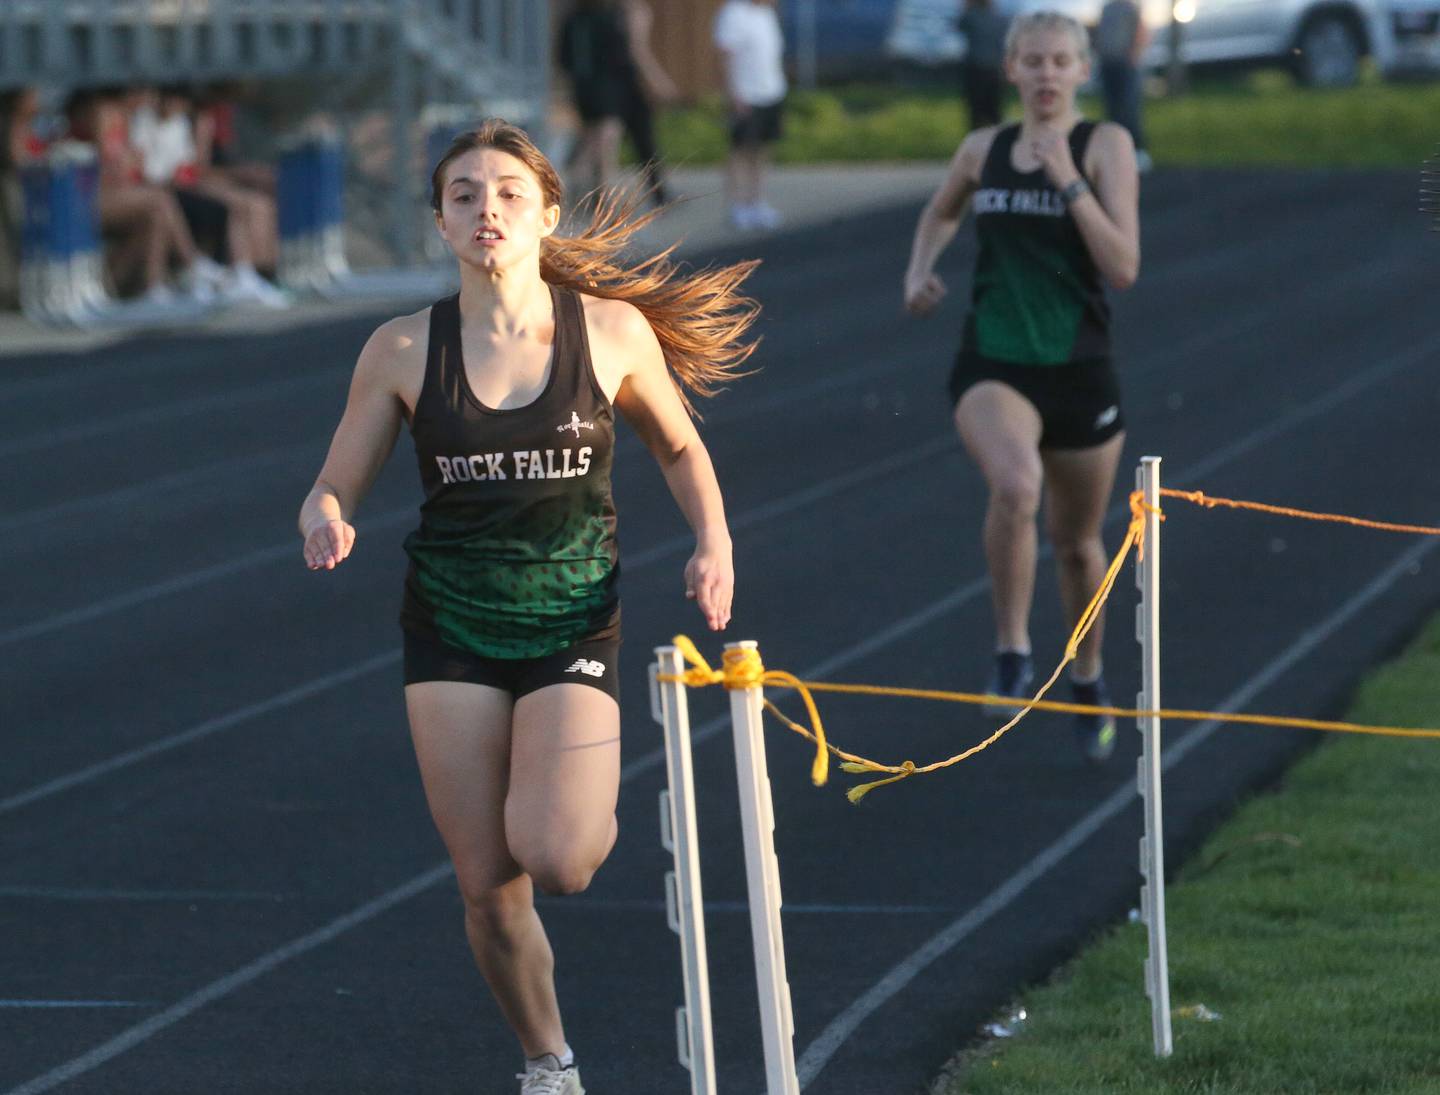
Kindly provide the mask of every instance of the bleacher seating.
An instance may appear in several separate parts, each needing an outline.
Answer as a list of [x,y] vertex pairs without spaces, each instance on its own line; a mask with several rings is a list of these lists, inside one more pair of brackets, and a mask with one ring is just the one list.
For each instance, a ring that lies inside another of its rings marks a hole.
[[548,4],[534,0],[207,0],[203,3],[174,0],[7,0],[0,8],[0,87],[60,83],[68,86],[349,74],[387,64],[409,65],[416,80],[443,80],[453,93],[472,101],[511,105],[516,115],[531,114],[546,90]]
[[[432,135],[421,129],[427,103],[462,104],[469,115],[498,114],[534,128],[543,126],[548,99],[549,4],[540,0],[5,0],[0,5],[0,91],[27,86],[60,89],[241,80],[307,89],[317,107],[347,97],[336,90],[361,88],[391,117],[392,164],[421,163]],[[291,220],[326,242],[289,248],[306,262],[300,281],[347,272],[336,244],[339,195],[325,192],[313,209],[290,202]],[[384,202],[385,232],[392,255],[403,264],[421,259],[423,238],[416,204],[423,180],[397,187],[394,175],[373,197]],[[50,217],[16,216],[15,197],[23,188],[13,173],[0,181],[0,202],[11,196],[0,221],[0,294],[25,276],[14,277],[15,253],[23,242],[34,257],[40,224]],[[300,158],[323,166],[322,178],[339,186],[334,153],[316,153],[312,146]],[[78,315],[108,315],[105,305],[87,286]],[[34,313],[41,320],[66,315],[54,307],[55,295],[40,295],[47,305]],[[75,240],[53,241],[44,249],[69,259]],[[288,173],[313,192],[316,175],[307,167]]]

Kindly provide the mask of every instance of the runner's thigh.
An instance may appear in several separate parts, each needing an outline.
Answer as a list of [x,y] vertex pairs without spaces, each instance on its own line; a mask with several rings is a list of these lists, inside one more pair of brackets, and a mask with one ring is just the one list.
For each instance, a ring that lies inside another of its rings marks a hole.
[[597,688],[578,684],[555,684],[521,696],[515,704],[509,795],[505,810],[506,828],[518,859],[530,855],[548,859],[558,853],[592,855],[597,863],[608,849],[619,788],[620,754],[619,708],[613,698]]
[[427,798],[436,825],[454,863],[464,892],[487,891],[520,875],[505,840],[504,812],[508,783],[513,702],[507,691],[480,685],[446,681],[430,681],[408,685],[405,692],[414,746]]

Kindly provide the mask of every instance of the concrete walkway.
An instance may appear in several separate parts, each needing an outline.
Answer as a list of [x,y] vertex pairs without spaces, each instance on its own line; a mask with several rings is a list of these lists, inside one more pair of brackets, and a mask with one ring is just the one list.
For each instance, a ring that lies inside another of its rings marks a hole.
[[[795,166],[774,169],[766,197],[784,216],[784,223],[777,232],[811,227],[859,212],[921,200],[937,186],[944,172],[943,163]],[[646,248],[658,249],[679,240],[681,254],[687,257],[767,233],[739,233],[727,224],[722,172],[714,167],[676,169],[671,175],[672,188],[678,199],[659,221],[640,236]],[[285,312],[250,308],[227,308],[190,323],[184,329],[218,333],[251,333],[289,329],[346,316],[403,307],[441,292],[449,271],[443,270],[428,278],[421,274],[413,291],[389,291],[348,300],[302,300]],[[95,349],[135,335],[135,328],[59,329],[38,326],[17,313],[0,313],[0,357]]]

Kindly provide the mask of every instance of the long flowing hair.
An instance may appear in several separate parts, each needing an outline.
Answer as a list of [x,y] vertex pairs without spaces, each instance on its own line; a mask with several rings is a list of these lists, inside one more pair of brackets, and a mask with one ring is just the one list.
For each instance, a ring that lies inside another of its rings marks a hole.
[[[540,275],[549,284],[632,304],[644,315],[656,335],[687,411],[697,414],[690,395],[704,398],[715,394],[718,386],[739,376],[759,341],[746,338],[761,309],[756,301],[740,292],[744,282],[758,264],[758,260],[696,270],[682,269],[674,259],[675,244],[650,257],[631,261],[624,253],[636,233],[654,220],[659,211],[641,212],[645,193],[613,191],[596,195],[590,222],[571,235],[553,234],[541,241]],[[563,185],[554,167],[523,129],[499,119],[487,119],[478,126],[457,135],[434,169],[431,182],[431,207],[439,215],[448,167],[455,159],[473,150],[490,148],[506,153],[526,164],[538,179],[545,205],[562,205]]]

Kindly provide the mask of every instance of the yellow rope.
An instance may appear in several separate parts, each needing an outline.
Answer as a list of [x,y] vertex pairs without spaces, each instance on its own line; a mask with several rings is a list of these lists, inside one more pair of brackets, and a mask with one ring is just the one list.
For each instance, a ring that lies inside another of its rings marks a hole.
[[[793,689],[799,692],[806,706],[814,731],[800,731],[818,747],[812,766],[812,781],[817,787],[827,783],[830,751],[818,710],[806,684],[788,672],[765,669],[757,649],[735,648],[724,651],[722,659],[723,669],[718,671],[712,668],[687,636],[677,635],[672,642],[692,667],[679,676],[659,675],[657,679],[664,681],[679,681],[691,687],[721,684],[728,690],[743,690],[756,686],[773,686]],[[766,699],[765,706],[793,728],[797,728]]]
[[1317,521],[1341,523],[1368,529],[1435,536],[1440,535],[1440,527],[1414,525],[1375,521],[1343,515],[1311,511],[1248,501],[1239,501],[1226,498],[1209,496],[1201,491],[1184,491],[1163,487],[1159,493],[1165,497],[1172,497],[1212,509],[1218,506],[1262,512],[1277,515]]
[[[732,690],[770,685],[794,689],[801,695],[811,722],[809,728],[787,717],[768,697],[763,704],[783,725],[817,745],[811,780],[818,786],[826,783],[829,754],[834,753],[847,773],[888,772],[887,778],[851,787],[846,794],[853,804],[877,787],[956,765],[989,748],[1033,710],[1102,714],[1117,717],[1236,723],[1408,738],[1440,739],[1440,729],[1410,729],[1291,717],[1178,709],[1148,710],[1047,701],[1043,698],[1078,654],[1078,647],[1098,617],[1132,548],[1143,559],[1146,514],[1153,511],[1161,521],[1165,515],[1146,504],[1139,490],[1130,495],[1131,520],[1124,539],[1111,561],[1102,582],[1071,633],[1061,662],[1032,698],[1020,705],[1018,712],[986,739],[954,756],[919,767],[910,759],[893,766],[846,752],[828,742],[812,692],[893,696],[985,705],[1013,703],[1013,698],[981,694],[869,685],[803,681],[788,672],[764,669],[758,650],[738,648],[724,652],[723,670],[713,670],[686,635],[675,636],[674,644],[692,667],[679,675],[662,674],[656,679],[700,687],[719,683]],[[1223,505],[1315,520],[1336,521],[1379,530],[1440,535],[1440,528],[1385,523],[1206,496],[1202,493],[1162,489],[1161,494],[1209,507]]]

